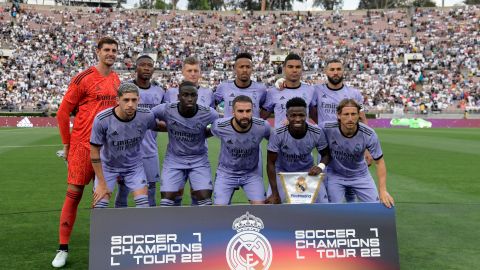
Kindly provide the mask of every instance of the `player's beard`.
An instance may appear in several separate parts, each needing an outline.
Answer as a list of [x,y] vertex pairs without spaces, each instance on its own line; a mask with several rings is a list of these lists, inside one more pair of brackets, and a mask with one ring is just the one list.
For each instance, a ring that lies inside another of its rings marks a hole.
[[240,121],[245,119],[243,119],[237,120],[238,119],[234,118],[236,123],[237,123],[237,125],[241,127],[243,129],[244,129],[248,128],[252,121],[252,119],[247,119],[245,120],[249,120],[246,122]]
[[338,84],[342,83],[342,82],[344,78],[345,77],[341,76],[336,79],[332,77],[327,77],[328,81],[332,84],[334,85],[338,85]]

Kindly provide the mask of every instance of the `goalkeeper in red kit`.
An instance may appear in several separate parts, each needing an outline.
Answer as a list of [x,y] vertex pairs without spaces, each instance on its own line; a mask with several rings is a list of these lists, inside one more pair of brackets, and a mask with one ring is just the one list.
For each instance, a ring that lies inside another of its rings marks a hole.
[[[64,147],[64,154],[68,164],[67,191],[60,218],[59,231],[59,248],[52,263],[52,267],[64,267],[68,256],[68,245],[76,217],[78,205],[82,197],[84,187],[94,178],[94,172],[90,159],[90,137],[93,121],[97,113],[103,110],[116,105],[117,90],[120,84],[119,76],[112,70],[119,50],[117,41],[109,37],[102,37],[97,44],[96,53],[98,60],[97,64],[78,74],[72,79],[58,111],[57,116],[60,133]],[[77,109],[72,131],[70,133],[70,114]]]

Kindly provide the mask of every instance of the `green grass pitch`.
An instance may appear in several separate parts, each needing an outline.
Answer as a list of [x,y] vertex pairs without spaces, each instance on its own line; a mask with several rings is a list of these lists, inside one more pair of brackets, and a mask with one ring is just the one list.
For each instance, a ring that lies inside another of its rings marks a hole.
[[[388,171],[388,188],[396,200],[397,226],[401,266],[402,270],[480,269],[479,253],[480,221],[480,129],[376,129],[381,140]],[[19,129],[2,128],[0,134],[0,269],[49,269],[57,246],[58,220],[66,189],[66,169],[64,163],[54,153],[61,148],[58,130],[53,128]],[[87,189],[81,204],[70,245],[70,257],[66,269],[88,269],[89,207],[91,200],[91,184]],[[219,145],[217,139],[209,139],[212,167],[216,166]],[[235,203],[246,203],[242,192],[237,192],[234,198]],[[165,151],[166,135],[162,134],[158,140],[161,151]],[[189,204],[187,197],[183,202]]]

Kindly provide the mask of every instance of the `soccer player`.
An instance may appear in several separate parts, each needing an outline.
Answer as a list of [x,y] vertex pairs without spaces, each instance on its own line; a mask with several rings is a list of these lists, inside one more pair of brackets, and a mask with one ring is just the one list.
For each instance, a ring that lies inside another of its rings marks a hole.
[[[387,191],[386,180],[386,167],[379,141],[375,131],[359,121],[361,107],[354,99],[343,99],[337,107],[337,122],[325,122],[324,129],[331,153],[331,161],[326,171],[328,176],[327,189],[330,202],[337,203],[342,202],[345,196],[345,190],[347,187],[352,188],[361,202],[375,202],[380,200],[384,205],[390,208],[394,204],[394,200]],[[364,154],[365,150],[369,150],[375,162],[379,188],[379,193],[365,161]]]
[[267,121],[259,118],[252,117],[253,111],[253,101],[247,96],[241,95],[236,97],[232,102],[233,110],[233,117],[224,118],[216,120],[211,128],[210,132],[221,140],[221,148],[214,189],[214,201],[215,205],[229,205],[235,189],[242,187],[246,194],[251,204],[263,204],[265,200],[265,190],[262,177],[258,173],[260,145],[263,138],[268,139],[270,134],[270,126]]
[[[201,78],[201,68],[200,63],[198,59],[194,57],[187,57],[183,62],[182,70],[182,74],[185,81],[189,81],[193,83],[197,86],[198,92],[197,104],[201,105],[205,107],[210,107],[215,108],[215,103],[212,89],[202,87],[198,84]],[[165,94],[164,103],[174,103],[178,101],[178,95],[179,93],[178,88],[169,88]],[[182,201],[184,187],[182,187],[176,196],[175,201],[175,206],[180,206]],[[192,201],[192,205],[196,205],[197,201],[192,190],[191,195]]]
[[[295,97],[299,97],[305,100],[307,106],[312,107],[316,105],[314,97],[315,97],[315,90],[313,86],[301,83],[302,70],[303,64],[301,57],[297,54],[291,53],[285,59],[283,65],[285,80],[285,89],[280,90],[274,87],[270,88],[267,93],[266,100],[262,108],[261,114],[261,118],[266,119],[274,112],[275,118],[275,128],[281,127],[286,124],[286,105],[287,101]],[[307,120],[309,116],[309,108],[307,108]]]
[[[201,78],[201,70],[200,63],[198,59],[194,57],[188,57],[183,61],[182,72],[184,81],[189,81],[195,84],[198,89],[198,93],[197,104],[201,105],[205,107],[210,107],[215,108],[215,103],[212,89],[202,87],[198,84]],[[174,103],[178,101],[178,96],[179,92],[178,88],[169,88],[166,92],[164,100],[165,103]]]
[[95,118],[92,129],[90,141],[91,147],[91,160],[93,168],[95,172],[95,185],[93,199],[94,208],[104,208],[108,207],[111,194],[119,177],[124,178],[124,184],[133,193],[136,206],[140,208],[149,206],[148,199],[147,180],[144,172],[141,148],[142,142],[147,130],[157,128],[157,123],[153,114],[149,109],[142,108],[138,108],[139,96],[139,91],[137,86],[132,83],[122,83],[118,89],[117,106],[105,110],[99,113]]
[[[344,71],[342,62],[338,59],[333,59],[326,62],[325,73],[327,77],[327,83],[323,84],[315,85],[316,91],[316,110],[312,110],[312,119],[321,126],[328,121],[337,121],[337,113],[336,109],[341,100],[348,98],[355,100],[359,105],[363,104],[363,98],[361,92],[357,89],[348,86],[344,84]],[[359,115],[361,121],[365,124],[368,123],[362,106],[362,108]]]
[[[234,68],[235,76],[235,80],[221,83],[217,88],[214,95],[215,97],[215,102],[218,104],[222,102],[224,103],[224,118],[233,117],[233,100],[240,95],[248,96],[253,101],[253,109],[252,116],[260,119],[260,111],[265,101],[267,90],[266,86],[262,83],[254,82],[250,79],[253,71],[252,54],[245,52],[237,54],[235,58]],[[258,172],[261,177],[263,177],[263,164],[262,153],[259,151],[259,159]]]
[[[57,118],[65,156],[68,163],[67,193],[61,212],[59,230],[59,248],[52,263],[52,267],[64,267],[68,256],[68,245],[75,221],[78,206],[82,197],[84,187],[93,179],[94,173],[90,160],[90,147],[89,143],[92,123],[96,114],[104,109],[115,106],[118,87],[120,83],[118,76],[112,69],[118,53],[118,42],[111,38],[105,37],[98,41],[96,52],[98,59],[97,65],[91,67],[75,76],[71,81],[58,111]],[[70,132],[70,115],[74,110],[78,110],[71,133]]]
[[[154,71],[154,61],[149,55],[142,55],[136,59],[136,77],[133,81],[134,84],[138,86],[140,94],[139,108],[145,108],[150,109],[162,103],[165,92],[152,78]],[[156,183],[160,181],[160,170],[157,141],[156,142],[157,132],[151,130],[147,130],[141,146],[143,161],[143,165],[148,183],[148,198],[150,206],[156,206]],[[115,207],[119,208],[123,207],[127,207],[127,202],[129,191],[121,180],[119,182],[117,195],[115,199]]]
[[236,96],[243,95],[250,97],[253,103],[253,117],[260,118],[260,110],[265,101],[267,90],[264,84],[252,81],[251,77],[253,69],[252,55],[248,53],[239,53],[235,58],[234,70],[235,72],[235,80],[221,83],[217,88],[214,94],[216,104],[224,102],[224,117],[233,117],[233,101]]
[[[344,71],[342,62],[338,59],[332,59],[326,62],[325,73],[327,77],[327,83],[323,84],[315,85],[315,100],[316,106],[311,108],[311,118],[321,127],[323,127],[324,123],[328,121],[336,121],[337,117],[336,108],[342,99],[351,98],[355,100],[360,104],[363,104],[363,98],[359,90],[349,87],[343,83],[344,77]],[[346,197],[347,202],[351,202],[355,201],[355,193],[347,188]],[[365,124],[367,124],[367,120],[363,108],[360,114],[360,120]],[[366,159],[369,165],[371,162],[371,157],[367,150],[366,155]],[[284,83],[284,79],[278,83],[281,87]]]
[[[359,90],[349,87],[343,83],[344,75],[343,63],[338,59],[333,59],[326,62],[325,73],[327,77],[327,83],[318,85],[315,86],[316,92],[316,102],[317,106],[312,110],[312,118],[321,127],[328,121],[337,121],[337,114],[336,109],[341,100],[347,98],[354,99],[359,104],[363,104],[363,97]],[[347,188],[346,193],[346,202],[355,202],[355,195],[353,191]],[[365,113],[362,106],[359,116],[360,116],[360,121],[367,125],[367,121]],[[372,161],[371,155],[366,150],[365,157],[368,165],[370,165]]]
[[168,133],[169,140],[163,166],[161,177],[161,206],[174,206],[174,201],[179,191],[185,184],[187,179],[189,179],[198,205],[211,205],[212,184],[211,179],[211,170],[208,158],[207,147],[205,143],[207,126],[213,123],[214,120],[218,118],[218,113],[212,108],[208,108],[197,104],[197,87],[193,82],[185,81],[179,86],[178,103],[170,103],[162,104],[153,108],[152,110],[158,119],[165,122]]
[[[271,190],[268,191],[270,195],[267,199],[267,203],[272,203],[277,204],[285,201],[285,195],[279,179],[277,175],[278,172],[307,172],[311,175],[317,175],[321,173],[329,162],[330,156],[327,141],[322,130],[316,126],[307,123],[307,104],[303,98],[295,97],[286,102],[286,116],[288,121],[287,125],[275,129],[270,137],[267,149],[267,172]],[[322,182],[318,196],[318,202],[328,202],[328,199],[324,183]],[[321,160],[318,166],[314,165],[312,150],[316,148],[321,155]]]

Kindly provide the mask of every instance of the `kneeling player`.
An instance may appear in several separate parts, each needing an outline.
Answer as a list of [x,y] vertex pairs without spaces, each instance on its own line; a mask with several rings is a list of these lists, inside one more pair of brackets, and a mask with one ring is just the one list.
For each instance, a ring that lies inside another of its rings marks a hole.
[[[280,187],[280,180],[278,179],[277,172],[309,172],[310,175],[319,175],[328,163],[330,158],[327,141],[322,130],[316,126],[307,124],[307,105],[303,98],[295,97],[287,101],[286,106],[287,125],[276,129],[272,134],[267,149],[267,172],[270,185],[267,202],[275,204],[280,203],[285,201],[284,189]],[[327,193],[323,182],[318,195],[318,202],[328,202]],[[315,147],[322,157],[319,166],[314,166],[312,152]]]
[[95,118],[90,139],[91,149],[91,162],[96,175],[94,193],[94,201],[93,203],[95,208],[104,208],[108,207],[110,197],[118,178],[123,178],[128,189],[133,191],[135,203],[137,207],[148,207],[147,184],[142,162],[141,143],[147,130],[157,128],[155,117],[149,109],[137,108],[139,100],[139,91],[137,86],[132,83],[124,83],[118,88],[117,107],[107,109],[99,113]]
[[230,204],[235,189],[239,187],[243,188],[251,204],[263,204],[265,199],[265,190],[262,177],[258,173],[258,167],[260,144],[263,138],[268,139],[270,134],[270,126],[266,120],[252,117],[253,109],[253,104],[251,99],[243,95],[239,95],[233,101],[233,117],[218,119],[212,126],[211,133],[221,139],[221,148],[214,189],[214,203],[217,205],[225,205]]
[[[380,200],[384,205],[390,208],[394,204],[394,200],[387,191],[386,182],[386,168],[379,140],[374,130],[359,122],[360,105],[354,99],[344,99],[339,104],[337,108],[337,114],[338,122],[326,122],[324,126],[324,131],[327,138],[332,157],[330,164],[327,168],[327,174],[328,178],[327,187],[330,202],[337,203],[342,202],[345,197],[345,189],[352,188],[361,202],[376,202]],[[379,188],[379,193],[365,161],[364,154],[365,150],[369,151],[375,161]]]

